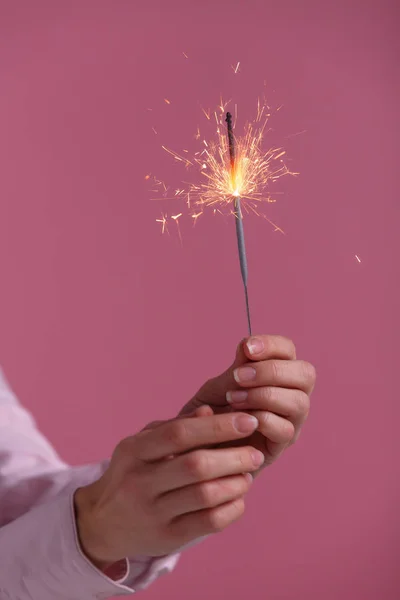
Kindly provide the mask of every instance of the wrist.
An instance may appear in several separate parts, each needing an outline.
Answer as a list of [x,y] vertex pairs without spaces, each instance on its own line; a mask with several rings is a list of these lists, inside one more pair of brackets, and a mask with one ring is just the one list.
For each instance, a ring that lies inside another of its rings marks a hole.
[[[74,496],[74,503],[76,527],[79,543],[82,551],[91,563],[105,574],[114,573],[116,563],[120,563],[125,558],[111,556],[108,550],[105,546],[104,540],[99,527],[94,521],[94,503],[92,499],[92,489],[90,485],[76,489]],[[118,572],[120,575],[121,567],[119,564]]]

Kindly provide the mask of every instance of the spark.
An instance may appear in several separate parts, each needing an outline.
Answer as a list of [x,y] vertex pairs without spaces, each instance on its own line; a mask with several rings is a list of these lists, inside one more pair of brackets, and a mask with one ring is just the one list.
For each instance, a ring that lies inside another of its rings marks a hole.
[[287,135],[286,138],[287,139],[288,139],[298,136],[307,132],[307,130],[303,129],[305,130],[302,130],[296,133]]
[[[257,100],[255,119],[245,124],[238,135],[237,115],[235,119],[236,128],[234,133],[235,147],[235,169],[230,168],[229,146],[225,128],[221,122],[228,103],[221,101],[215,113],[215,121],[210,118],[211,112],[201,108],[209,123],[207,127],[214,130],[213,134],[207,135],[198,128],[195,138],[200,148],[178,152],[162,145],[163,150],[172,156],[174,160],[183,165],[191,176],[189,181],[181,181],[179,185],[174,187],[173,197],[162,194],[167,199],[184,200],[188,211],[195,224],[200,216],[208,209],[215,213],[232,215],[236,197],[241,199],[242,209],[245,214],[253,214],[265,218],[277,232],[284,234],[284,230],[263,213],[262,207],[276,202],[270,186],[283,176],[298,174],[289,170],[284,161],[286,152],[282,147],[265,147],[265,138],[268,131],[267,127],[272,110],[265,101]],[[235,116],[238,108],[235,104]]]
[[145,177],[145,180],[149,180],[151,176],[151,174],[147,174]]
[[183,56],[187,59],[189,58],[187,54],[184,52],[182,52]]
[[162,215],[161,219],[156,219],[156,223],[157,222],[162,224],[162,233],[163,235],[166,230],[168,233],[167,220],[167,216],[162,213]]
[[183,213],[180,213],[176,215],[171,215],[171,217],[175,222],[176,224],[181,245],[183,245],[181,231],[178,219],[182,216]]
[[210,113],[210,109],[209,109],[206,111],[203,107],[202,110],[207,119],[210,120],[211,118]]
[[174,157],[175,160],[183,162],[187,167],[193,165],[193,163],[189,160],[188,159],[181,156],[179,154],[164,146],[162,146],[163,149]]
[[166,98],[164,98],[164,102],[169,105],[171,104],[170,100]]
[[155,128],[153,127],[152,126],[152,130],[157,136],[157,132]]
[[279,232],[283,234],[284,235],[286,235],[284,230],[281,228],[268,218],[267,218],[265,214],[260,215],[269,222],[274,228],[274,232]]
[[220,101],[219,109],[221,113],[221,115],[225,113],[226,109],[229,104],[230,101],[224,102],[222,98],[221,96]]
[[357,256],[359,255],[355,255],[355,257],[359,263],[361,263],[361,259]]
[[200,211],[200,212],[192,214],[191,216],[194,220],[194,225],[196,224],[197,220],[203,213],[203,211]]
[[239,72],[240,66],[240,62],[238,62],[235,67],[233,64],[231,67],[235,74],[237,74]]

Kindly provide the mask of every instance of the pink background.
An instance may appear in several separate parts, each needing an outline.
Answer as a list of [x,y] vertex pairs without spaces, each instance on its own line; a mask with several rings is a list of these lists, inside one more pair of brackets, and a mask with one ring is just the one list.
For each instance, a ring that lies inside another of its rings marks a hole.
[[[248,512],[240,523],[184,555],[176,573],[148,590],[146,598],[209,599],[231,598],[393,600],[400,596],[399,553],[398,391],[395,387],[399,355],[399,232],[398,176],[399,78],[398,6],[389,0],[332,2],[247,0],[157,1],[0,1],[0,269],[1,275],[0,360],[16,391],[65,458],[76,464],[108,455],[119,438],[134,433],[149,420],[173,416],[204,379],[226,366],[246,328],[233,222],[207,216],[194,228],[182,217],[183,249],[175,233],[163,237],[155,220],[166,206],[150,201],[144,177],[149,171],[175,183],[180,169],[160,150],[160,143],[184,147],[201,121],[200,107],[217,104],[220,94],[238,101],[241,116],[253,115],[254,101],[264,82],[273,106],[285,105],[273,120],[271,139],[287,148],[291,166],[302,175],[278,183],[283,193],[267,212],[287,233],[275,233],[264,219],[246,219],[253,318],[256,331],[286,334],[296,341],[301,356],[315,363],[319,376],[311,416],[300,442],[258,480],[248,500]],[[241,73],[235,76],[230,66],[241,60]]]

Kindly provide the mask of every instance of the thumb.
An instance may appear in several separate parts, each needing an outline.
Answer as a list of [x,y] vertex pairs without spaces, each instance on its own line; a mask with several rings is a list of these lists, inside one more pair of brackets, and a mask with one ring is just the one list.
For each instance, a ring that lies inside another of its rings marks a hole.
[[182,418],[193,418],[199,416],[212,416],[213,412],[212,408],[206,405],[202,405],[202,406],[195,408],[191,411],[186,414],[179,415],[171,419],[167,420],[159,420],[153,421],[147,424],[141,431],[145,431],[155,429],[161,425],[167,422],[176,420]]
[[232,371],[237,367],[248,362],[248,359],[245,353],[244,346],[248,338],[243,338],[239,343],[236,350],[235,359],[233,363],[230,368],[232,369]]

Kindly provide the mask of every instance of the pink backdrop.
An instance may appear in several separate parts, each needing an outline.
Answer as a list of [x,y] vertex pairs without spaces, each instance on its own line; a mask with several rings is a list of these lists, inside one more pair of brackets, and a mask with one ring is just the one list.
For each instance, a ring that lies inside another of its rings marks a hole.
[[[280,182],[278,203],[268,207],[268,215],[282,226],[287,236],[275,233],[264,219],[246,219],[253,315],[256,331],[287,334],[296,341],[301,356],[315,363],[319,376],[311,417],[300,442],[258,481],[249,498],[247,514],[239,524],[186,554],[175,574],[148,590],[146,598],[209,599],[231,598],[392,600],[399,597],[399,490],[397,429],[400,412],[395,390],[399,328],[399,229],[397,142],[399,101],[396,3],[388,0],[332,2],[248,0],[156,1],[0,1],[0,182],[1,362],[16,391],[65,458],[76,464],[108,455],[119,438],[135,432],[149,420],[172,416],[206,378],[225,367],[246,327],[233,224],[210,216],[193,228],[182,219],[183,249],[175,233],[163,237],[155,220],[165,206],[150,201],[144,177],[149,171],[176,182],[178,169],[160,149],[161,143],[183,147],[201,121],[200,106],[213,106],[222,94],[238,102],[242,116],[253,114],[254,99],[265,83],[272,105],[285,105],[273,120],[271,139],[283,144],[299,177]],[[241,72],[235,76],[230,66],[241,60]]]

